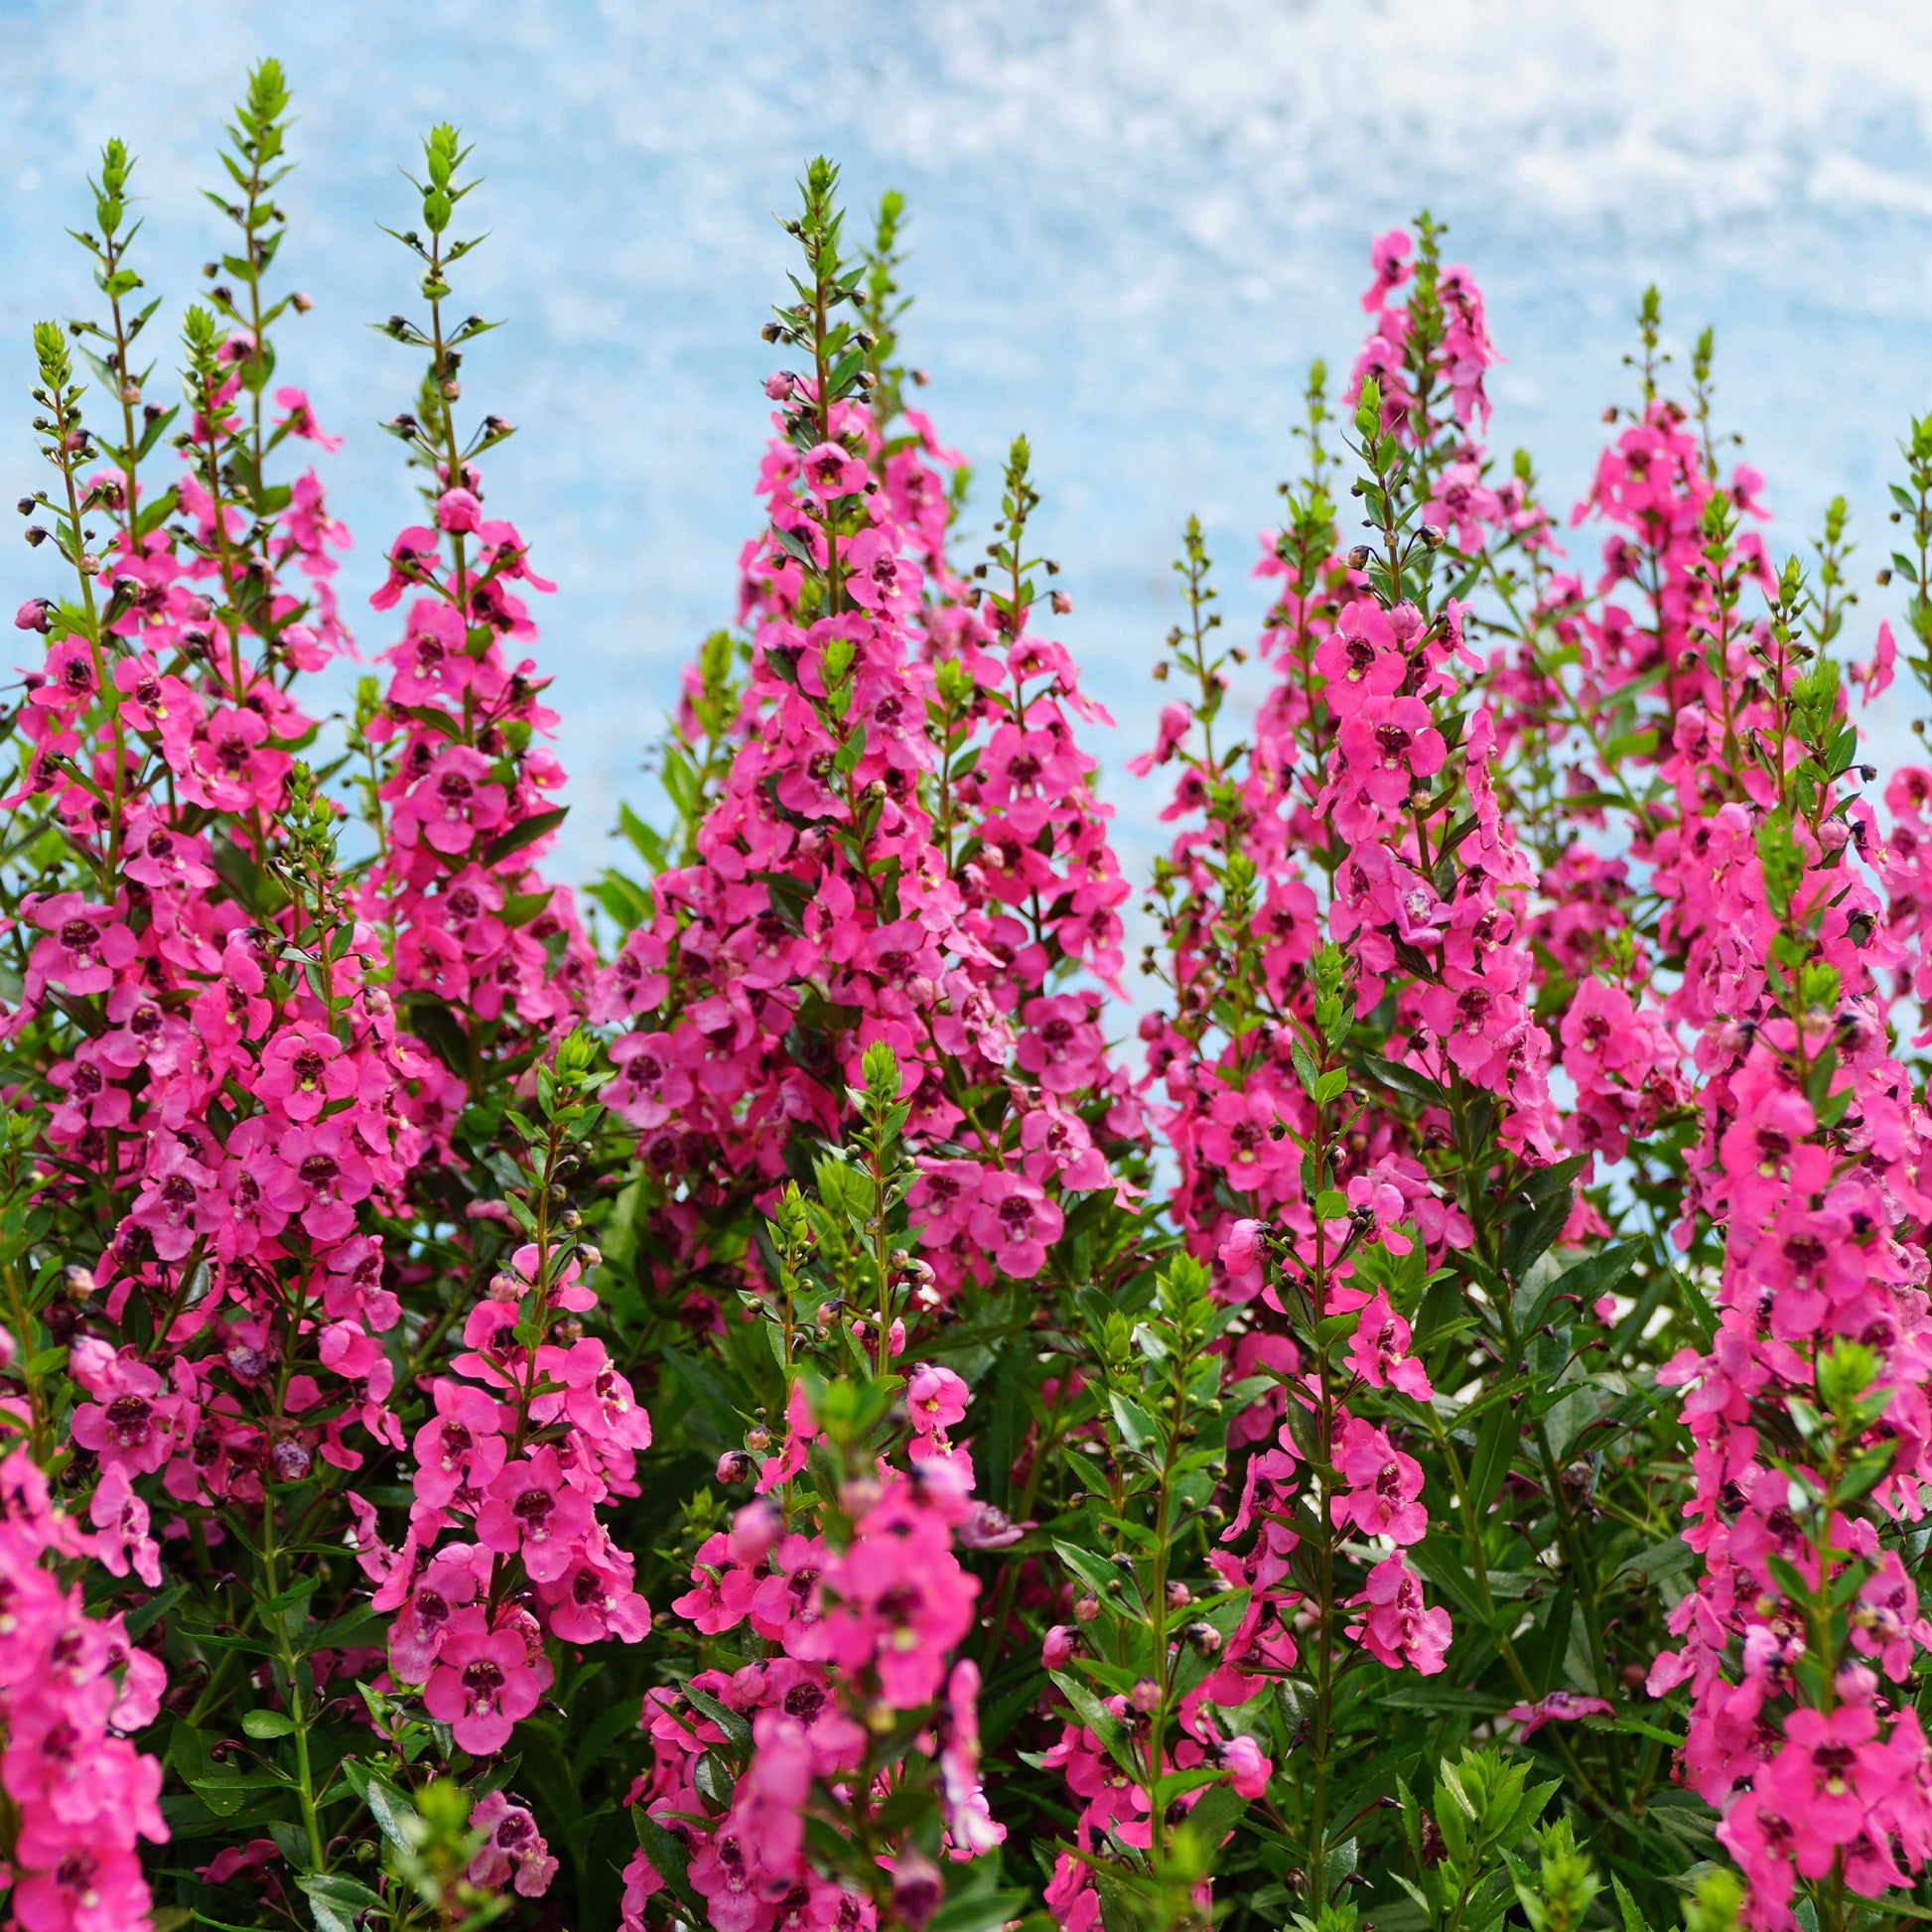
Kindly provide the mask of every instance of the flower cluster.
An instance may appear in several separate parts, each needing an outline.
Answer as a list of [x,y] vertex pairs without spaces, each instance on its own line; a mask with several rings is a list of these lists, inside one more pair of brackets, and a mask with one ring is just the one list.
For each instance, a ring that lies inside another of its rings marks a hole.
[[[46,1134],[52,1189],[93,1232],[69,1272],[68,1331],[91,1306],[122,1323],[137,1304],[158,1347],[119,1349],[88,1336],[73,1347],[77,1437],[114,1490],[102,1510],[145,1524],[145,1506],[120,1501],[132,1479],[158,1472],[171,1499],[201,1512],[261,1498],[264,1482],[300,1480],[318,1455],[344,1470],[360,1466],[356,1434],[399,1442],[379,1334],[398,1318],[364,1223],[373,1206],[397,1206],[422,1143],[414,1102],[433,1066],[371,975],[384,956],[375,932],[355,915],[334,866],[335,812],[294,755],[317,731],[287,688],[291,671],[318,669],[347,643],[328,582],[345,535],[328,516],[313,473],[272,489],[262,478],[264,456],[293,436],[321,439],[299,390],[279,390],[279,421],[263,410],[264,337],[195,308],[185,330],[191,428],[179,438],[187,472],[152,505],[142,503],[134,447],[95,448],[60,330],[36,329],[49,457],[67,500],[42,498],[78,573],[79,603],[25,606],[20,621],[49,640],[19,715],[30,750],[13,803],[46,811],[83,861],[79,877],[20,894],[10,916],[26,950],[21,985],[4,1027],[51,1092]],[[265,69],[242,122],[243,147],[259,174],[286,102]],[[127,163],[112,147],[103,166],[100,218],[113,245]],[[96,551],[84,517],[112,516],[113,536]],[[113,339],[124,356],[131,337],[116,301]],[[309,578],[306,598],[286,585],[291,567]]]
[[1637,1932],[1687,1897],[1690,1932],[1843,1932],[1927,1907],[1932,1762],[1918,1709],[1932,1427],[1927,1096],[1932,769],[1866,764],[1856,708],[1932,669],[1932,418],[1911,425],[1889,568],[1907,608],[1848,663],[1850,509],[1832,504],[1808,572],[1771,556],[1758,474],[1721,457],[1708,332],[1674,400],[1655,292],[1639,309],[1636,380],[1573,522],[1601,565],[1570,564],[1527,454],[1492,454],[1485,304],[1429,216],[1374,243],[1368,333],[1337,407],[1311,371],[1300,474],[1262,547],[1260,638],[1223,640],[1205,534],[1187,524],[1156,738],[1130,769],[1173,779],[1148,893],[1141,1071],[1119,1053],[1128,899],[1077,666],[1039,626],[1070,604],[1039,544],[1033,451],[1016,439],[984,519],[899,355],[902,202],[853,251],[822,160],[788,228],[803,257],[764,337],[783,351],[733,622],[695,652],[656,769],[672,821],[619,820],[649,876],[606,872],[580,903],[548,864],[567,807],[526,538],[484,490],[505,420],[459,428],[466,364],[494,325],[454,311],[470,156],[454,127],[430,132],[403,244],[423,307],[381,328],[428,362],[396,437],[425,505],[383,553],[381,666],[338,719],[318,683],[353,651],[335,589],[347,540],[307,458],[335,448],[282,366],[307,295],[279,293],[290,95],[268,62],[234,113],[216,206],[233,232],[182,326],[183,403],[160,402],[120,143],[93,181],[95,319],[36,327],[36,432],[47,479],[21,512],[65,577],[21,606],[0,923],[0,1885],[9,1926],[622,1924],[628,1932],[988,1932],[1005,1925],[1354,1932],[1359,1905],[1441,1932],[1575,1932],[1600,1911],[1587,1821]]
[[[1854,1891],[1877,1896],[1922,1863],[1928,1839],[1920,1792],[1931,1760],[1915,1719],[1884,1698],[1932,1632],[1919,1612],[1917,1587],[1882,1535],[1896,1519],[1918,1515],[1926,1440],[1924,1251],[1915,1236],[1932,1206],[1921,1179],[1928,1127],[1908,1074],[1889,1049],[1871,970],[1879,900],[1850,864],[1855,803],[1830,783],[1794,784],[1844,731],[1843,703],[1830,659],[1804,670],[1793,613],[1783,598],[1747,641],[1762,695],[1731,724],[1734,742],[1793,751],[1728,775],[1737,790],[1701,821],[1712,829],[1700,892],[1678,907],[1725,1005],[1705,1018],[1700,1205],[1726,1224],[1716,1333],[1706,1351],[1685,1350],[1665,1374],[1690,1389],[1685,1414],[1697,1446],[1689,1541],[1705,1560],[1700,1587],[1671,1620],[1684,1646],[1658,1658],[1653,1690],[1689,1680],[1694,1694],[1686,1772],[1725,1815],[1723,1838],[1749,1877],[1754,1908],[1766,1923],[1787,1923],[1792,1884],[1840,1869]],[[1703,753],[1702,789],[1722,794],[1722,739],[1712,731],[1681,740],[1680,761]],[[1710,518],[1714,556],[1726,532]]]
[[131,1640],[121,1618],[90,1618],[75,1588],[63,1587],[49,1563],[94,1555],[94,1539],[54,1506],[46,1477],[27,1451],[16,1449],[0,1464],[0,1726],[4,1733],[0,1778],[12,1813],[4,1877],[13,1887],[13,1914],[29,1932],[64,1932],[71,1926],[132,1926],[146,1923],[151,1906],[136,1841],[165,1842],[169,1834],[160,1812],[161,1766],[126,1738],[155,1721],[166,1679],[160,1660]]
[[[1022,442],[1007,477],[1005,541],[992,546],[1005,589],[967,587],[944,561],[950,455],[916,412],[897,437],[868,404],[864,370],[833,380],[851,327],[822,322],[844,288],[830,171],[808,183],[804,237],[815,300],[778,313],[784,336],[814,356],[813,374],[773,376],[767,391],[781,404],[759,482],[770,523],[742,560],[751,663],[716,791],[691,807],[691,863],[658,874],[649,918],[629,934],[603,982],[595,1016],[633,1024],[612,1046],[621,1073],[612,1104],[642,1132],[644,1157],[678,1195],[666,1209],[689,1242],[702,1207],[714,1218],[750,1184],[768,1193],[800,1137],[838,1132],[841,1093],[868,1045],[887,1043],[902,1065],[920,1171],[915,1193],[930,1308],[995,1278],[1037,1275],[1077,1196],[1120,1185],[1107,1152],[1144,1138],[1139,1106],[1106,1049],[1101,1004],[1120,967],[1122,880],[1072,721],[1097,717],[1064,650],[1027,629],[1035,595],[1023,535],[1035,498]],[[1065,984],[1082,967],[1096,984]]]
[[[848,1475],[833,1505],[792,1514],[789,1481],[742,1508],[698,1549],[689,1589],[671,1607],[709,1637],[748,1627],[761,1646],[737,1671],[710,1670],[652,1696],[649,1728],[656,1747],[655,1771],[635,1797],[671,1844],[652,1857],[653,1833],[627,1872],[626,1924],[641,1924],[643,1901],[666,1884],[668,1863],[703,1901],[709,1922],[743,1932],[800,1925],[876,1925],[877,1900],[850,1879],[816,1873],[803,1858],[803,1820],[816,1787],[842,1816],[890,1806],[905,1774],[878,1745],[908,1718],[936,1728],[940,1810],[952,1855],[963,1860],[994,1850],[1006,1835],[989,1817],[978,1774],[977,1672],[970,1660],[948,1661],[970,1629],[977,1587],[954,1553],[983,1519],[971,1499],[971,1457],[948,1443],[944,1427],[964,1413],[960,1381],[945,1370],[915,1369],[907,1380],[916,1424],[904,1471],[882,1461]],[[927,1882],[914,1855],[899,1855],[875,1873],[875,1883],[914,1925],[930,1912],[914,1912],[910,1888]],[[705,1754],[736,1742],[751,1753],[721,1817],[700,1770]],[[802,1380],[794,1385],[794,1433],[819,1438]],[[850,1831],[862,1852],[869,1841],[863,1823]],[[782,1470],[783,1455],[770,1457],[767,1475]]]
[[543,1644],[548,1635],[570,1644],[639,1641],[650,1625],[648,1607],[633,1587],[634,1559],[613,1541],[597,1509],[615,1495],[635,1495],[635,1456],[651,1445],[650,1423],[602,1340],[580,1331],[597,1299],[584,1275],[601,1257],[552,1219],[557,1177],[598,1125],[598,1109],[584,1096],[592,1043],[575,1033],[558,1049],[554,1075],[540,1082],[538,1120],[514,1119],[528,1147],[529,1201],[510,1196],[528,1235],[463,1321],[463,1352],[426,1387],[434,1412],[414,1437],[414,1500],[404,1547],[392,1553],[377,1542],[374,1510],[350,1499],[362,1529],[362,1567],[379,1580],[373,1606],[396,1614],[390,1632],[390,1670],[399,1682],[422,1685],[425,1711],[450,1726],[459,1747],[482,1756],[503,1749],[516,1723],[533,1712],[555,1676]]

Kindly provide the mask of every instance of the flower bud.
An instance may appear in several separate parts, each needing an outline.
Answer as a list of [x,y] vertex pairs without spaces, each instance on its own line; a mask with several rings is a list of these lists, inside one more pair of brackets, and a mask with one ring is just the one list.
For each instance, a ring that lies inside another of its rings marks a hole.
[[860,1474],[841,1484],[838,1502],[848,1517],[857,1522],[870,1514],[882,1498],[883,1488],[876,1476]]
[[944,1897],[944,1883],[940,1871],[914,1848],[908,1846],[897,1855],[893,1883],[893,1904],[899,1918],[916,1932],[934,1915]]
[[1868,1705],[1878,1689],[1877,1675],[1864,1664],[1850,1661],[1837,1672],[1835,1682],[1838,1695],[1842,1702],[1852,1705]]

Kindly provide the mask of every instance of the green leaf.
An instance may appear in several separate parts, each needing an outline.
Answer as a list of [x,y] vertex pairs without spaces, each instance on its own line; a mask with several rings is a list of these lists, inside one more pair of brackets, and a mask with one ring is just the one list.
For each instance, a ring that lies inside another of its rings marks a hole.
[[1110,1394],[1109,1405],[1115,1424],[1130,1450],[1140,1451],[1157,1435],[1157,1426],[1153,1418],[1137,1404],[1117,1392]]
[[449,1005],[433,994],[417,992],[405,996],[402,1002],[404,1024],[408,1031],[432,1049],[451,1071],[467,1080],[471,1069],[471,1050],[469,1037],[461,1021]]
[[389,1617],[365,1603],[351,1605],[345,1613],[326,1625],[317,1627],[311,1649],[355,1647],[364,1644],[387,1625]]
[[1428,1076],[1400,1062],[1364,1056],[1355,1059],[1355,1072],[1367,1082],[1426,1106],[1447,1108],[1449,1099],[1440,1084]]
[[1518,1316],[1518,1330],[1526,1336],[1542,1324],[1553,1302],[1561,1295],[1574,1295],[1585,1308],[1611,1291],[1631,1272],[1642,1252],[1641,1242],[1621,1243],[1592,1255],[1553,1279],[1539,1291],[1528,1310]]
[[320,1932],[353,1932],[358,1913],[382,1904],[380,1896],[368,1886],[342,1873],[304,1873],[297,1877],[297,1884],[309,1898]]
[[547,888],[540,892],[506,896],[499,917],[506,926],[519,927],[530,923],[547,907],[554,895],[555,888]]
[[1620,1914],[1622,1932],[1651,1932],[1635,1900],[1621,1878],[1612,1873],[1611,1879]]
[[1534,1172],[1525,1181],[1521,1191],[1528,1205],[1513,1216],[1504,1251],[1505,1266],[1510,1274],[1521,1279],[1558,1236],[1570,1213],[1574,1195],[1574,1182],[1584,1164],[1584,1157],[1577,1157]]
[[293,1720],[285,1713],[262,1709],[247,1712],[243,1718],[243,1728],[249,1736],[260,1739],[275,1738],[292,1734],[297,1727]]
[[413,1854],[418,1847],[414,1827],[420,1823],[419,1815],[406,1797],[378,1776],[370,1775],[367,1780],[366,1803],[384,1837],[400,1851]]
[[652,1866],[680,1901],[697,1911],[699,1924],[705,1922],[705,1907],[687,1879],[689,1855],[681,1842],[646,1810],[640,1801],[631,1807],[633,1825],[639,1845]]
[[[1424,1577],[1451,1595],[1465,1612],[1480,1623],[1487,1622],[1480,1607],[1476,1585],[1446,1538],[1429,1537],[1409,1551],[1411,1561]],[[1505,1612],[1505,1628],[1515,1621],[1515,1612]]]
[[927,1923],[927,1932],[988,1932],[1020,1917],[1030,1895],[1022,1891],[997,1889],[968,1892],[947,1900]]
[[1495,1403],[1483,1420],[1470,1465],[1467,1481],[1472,1512],[1478,1523],[1486,1515],[1507,1473],[1518,1436],[1516,1418],[1507,1401]]
[[263,1772],[226,1777],[190,1778],[189,1785],[216,1817],[227,1817],[242,1809],[250,1797],[260,1792],[286,1789],[285,1779]]
[[1766,1567],[1772,1579],[1793,1602],[1802,1605],[1808,1605],[1812,1598],[1812,1588],[1805,1577],[1790,1561],[1776,1554],[1767,1554]]
[[1696,1563],[1696,1554],[1681,1536],[1672,1536],[1648,1547],[1622,1565],[1618,1573],[1619,1577],[1633,1573],[1653,1583],[1678,1574],[1691,1568]]
[[1116,1595],[1121,1576],[1097,1555],[1075,1545],[1056,1539],[1053,1544],[1054,1551],[1064,1565],[1091,1587],[1104,1603],[1109,1601]]
[[1590,1727],[1623,1732],[1647,1737],[1675,1748],[1682,1748],[1686,1741],[1685,1737],[1638,1719],[1623,1716],[1612,1723],[1598,1718],[1589,1718],[1583,1721]]
[[694,1707],[719,1727],[733,1744],[741,1749],[749,1748],[752,1742],[752,1728],[744,1717],[708,1694],[686,1685],[683,1692]]
[[1190,1811],[1185,1822],[1188,1828],[1195,1832],[1204,1846],[1211,1851],[1219,1845],[1247,1811],[1250,1801],[1239,1796],[1231,1784],[1223,1783],[1205,1794]]
[[1137,1761],[1131,1740],[1122,1722],[1112,1714],[1088,1686],[1066,1673],[1050,1671],[1046,1674],[1066,1698],[1083,1725],[1096,1735],[1118,1764],[1132,1776],[1139,1776],[1144,1768]]
[[562,824],[571,807],[564,806],[533,814],[491,842],[480,856],[480,862],[486,870],[494,868],[503,859],[535,843]]

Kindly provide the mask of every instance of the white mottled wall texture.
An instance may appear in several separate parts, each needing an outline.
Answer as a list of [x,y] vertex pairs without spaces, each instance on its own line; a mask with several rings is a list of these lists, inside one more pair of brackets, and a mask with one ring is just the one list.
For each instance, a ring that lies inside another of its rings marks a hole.
[[[841,158],[855,204],[898,186],[914,213],[912,349],[943,432],[989,469],[1024,428],[1048,499],[1041,529],[1077,605],[1061,627],[1124,728],[1103,746],[1130,869],[1156,838],[1153,791],[1119,775],[1153,727],[1147,667],[1173,615],[1168,559],[1190,509],[1208,523],[1236,628],[1261,608],[1244,572],[1286,467],[1302,369],[1317,353],[1344,367],[1359,334],[1366,238],[1427,204],[1485,286],[1500,347],[1495,441],[1527,444],[1565,506],[1587,475],[1605,401],[1624,395],[1634,297],[1658,280],[1673,341],[1717,324],[1722,411],[1769,478],[1783,545],[1807,540],[1831,494],[1852,497],[1863,566],[1877,564],[1892,448],[1906,411],[1932,407],[1932,12],[1917,0],[778,0],[497,1],[0,0],[0,386],[18,426],[0,438],[5,498],[29,483],[26,325],[84,302],[82,261],[62,230],[87,220],[82,179],[103,136],[129,139],[151,200],[143,265],[176,314],[218,223],[193,190],[212,183],[215,124],[253,57],[279,55],[299,93],[288,273],[318,296],[317,313],[289,330],[284,369],[350,444],[325,471],[359,539],[345,582],[365,642],[387,639],[361,602],[412,499],[375,421],[409,401],[413,358],[359,325],[404,305],[408,263],[374,223],[408,215],[397,168],[427,123],[453,118],[476,140],[487,184],[473,204],[495,233],[460,286],[460,300],[510,324],[470,358],[469,396],[523,426],[490,473],[491,507],[518,520],[563,591],[541,611],[575,786],[566,871],[595,872],[620,791],[649,799],[633,769],[692,639],[728,617],[764,411],[759,328],[788,246],[771,219],[809,152]],[[0,549],[0,609],[37,590],[47,553]]]

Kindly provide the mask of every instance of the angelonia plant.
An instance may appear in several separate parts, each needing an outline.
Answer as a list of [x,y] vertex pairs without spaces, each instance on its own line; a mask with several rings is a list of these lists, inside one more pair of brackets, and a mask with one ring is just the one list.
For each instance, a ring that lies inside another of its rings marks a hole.
[[1900,607],[1861,644],[1848,505],[1792,556],[1717,415],[1710,335],[1673,364],[1652,290],[1586,500],[1558,515],[1527,454],[1491,451],[1483,297],[1429,215],[1374,241],[1366,339],[1340,384],[1313,366],[1292,479],[1255,566],[1268,606],[1258,636],[1227,638],[1205,531],[1182,532],[1157,741],[1132,760],[1169,832],[1149,878],[1122,874],[1096,753],[1110,724],[1049,622],[1068,611],[1024,437],[981,485],[915,403],[900,198],[850,227],[831,164],[809,164],[770,319],[769,430],[727,622],[695,649],[665,728],[638,721],[660,798],[620,815],[624,861],[575,891],[550,860],[569,802],[534,608],[551,586],[491,485],[505,422],[464,368],[493,322],[467,311],[477,173],[458,130],[435,127],[397,196],[394,437],[422,508],[386,545],[352,638],[321,428],[297,379],[311,299],[291,284],[289,87],[264,61],[229,121],[210,200],[225,237],[194,301],[149,292],[134,158],[110,140],[93,175],[86,315],[37,325],[21,665],[6,693],[0,949],[0,1912],[31,1932],[534,1927],[550,1932],[1889,1932],[1932,1915],[1926,1512],[1931,1499],[1932,761],[1881,771],[1863,734],[1905,668],[1932,695],[1932,415],[1907,426],[1882,586]]

